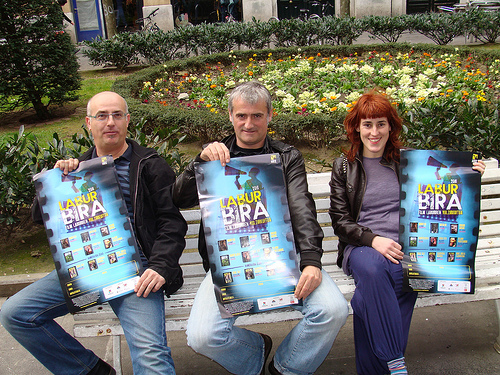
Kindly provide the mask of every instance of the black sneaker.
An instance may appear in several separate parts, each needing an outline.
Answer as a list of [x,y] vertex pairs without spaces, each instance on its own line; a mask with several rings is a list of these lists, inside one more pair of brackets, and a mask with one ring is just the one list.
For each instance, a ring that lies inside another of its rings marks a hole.
[[269,363],[268,369],[270,374],[273,375],[281,375],[281,374],[274,366],[274,356]]
[[265,371],[266,365],[267,360],[272,348],[272,341],[271,337],[265,334],[259,333],[262,337],[264,341],[264,361],[261,373],[259,374],[261,375],[265,375]]
[[114,368],[107,363],[105,362],[101,359],[99,359],[97,363],[88,374],[89,375],[116,375],[116,372]]

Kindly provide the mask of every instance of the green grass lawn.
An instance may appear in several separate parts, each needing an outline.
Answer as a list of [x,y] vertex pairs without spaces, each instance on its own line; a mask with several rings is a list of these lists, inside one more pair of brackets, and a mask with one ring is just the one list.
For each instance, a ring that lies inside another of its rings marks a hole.
[[[72,134],[80,132],[81,128],[85,123],[86,105],[89,99],[94,95],[102,91],[110,90],[114,81],[123,74],[113,70],[100,70],[96,71],[81,72],[83,80],[81,89],[78,91],[79,99],[63,106],[73,113],[60,119],[55,119],[32,124],[25,124],[25,131],[36,135],[41,145],[45,145],[47,141],[52,140],[54,133],[58,133],[60,138],[65,140],[70,139]],[[0,144],[17,132],[23,123],[21,120],[18,125],[12,124],[8,126],[0,126]],[[19,110],[13,113],[4,114],[0,115],[0,119],[4,116],[15,116],[17,112],[19,116],[26,111]]]

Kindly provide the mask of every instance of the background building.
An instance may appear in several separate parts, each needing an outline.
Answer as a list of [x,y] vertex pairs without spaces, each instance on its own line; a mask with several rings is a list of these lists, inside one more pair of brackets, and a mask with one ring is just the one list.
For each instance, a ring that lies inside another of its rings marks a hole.
[[[233,20],[246,22],[254,19],[266,21],[275,16],[280,19],[289,18],[307,17],[312,14],[325,15],[340,14],[341,0],[188,0],[70,0],[62,8],[68,17],[74,21],[74,25],[67,24],[67,30],[75,42],[90,40],[99,36],[106,38],[123,31],[135,31],[140,28],[136,21],[158,9],[153,18],[154,23],[162,30],[170,30],[177,26],[192,24],[219,22],[228,21],[230,9]],[[451,0],[348,0],[350,16],[358,18],[369,15],[391,16],[432,11],[436,11],[439,5],[451,6],[457,1]]]

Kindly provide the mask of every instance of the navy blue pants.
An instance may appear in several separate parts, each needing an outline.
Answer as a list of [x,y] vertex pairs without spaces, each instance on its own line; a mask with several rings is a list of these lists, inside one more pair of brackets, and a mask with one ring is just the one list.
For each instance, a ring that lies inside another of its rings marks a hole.
[[387,361],[403,357],[406,348],[413,309],[417,296],[416,292],[407,293],[402,291],[403,279],[402,265],[392,263],[376,250],[370,247],[358,247],[353,249],[348,258],[348,267],[355,280],[356,288],[351,303],[354,314],[353,318],[357,373],[366,375],[388,374]]

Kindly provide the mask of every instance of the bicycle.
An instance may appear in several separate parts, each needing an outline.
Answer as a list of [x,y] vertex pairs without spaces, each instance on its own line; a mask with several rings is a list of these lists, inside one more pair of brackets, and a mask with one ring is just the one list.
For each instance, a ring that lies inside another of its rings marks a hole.
[[[306,5],[309,2],[310,5],[308,8],[299,8],[297,4],[292,7],[288,6],[284,6],[285,12],[290,11],[291,18],[296,18],[305,21],[312,19],[318,19],[330,15],[334,15],[334,8],[328,0],[325,0],[325,2],[313,1],[305,1]],[[309,8],[321,6],[320,14],[311,12],[313,11]],[[269,21],[280,21],[279,17],[273,16],[269,17]],[[292,2],[290,0],[290,5]]]
[[309,19],[318,19],[329,15],[333,15],[334,13],[334,8],[329,1],[325,1],[324,3],[317,1],[311,1],[310,4],[311,7],[316,7],[321,6],[321,14],[314,13],[309,16]]
[[157,8],[146,17],[143,17],[136,20],[135,22],[140,28],[139,32],[156,32],[160,31],[160,29],[156,23],[154,22],[153,18],[157,13],[159,10],[159,8]]

